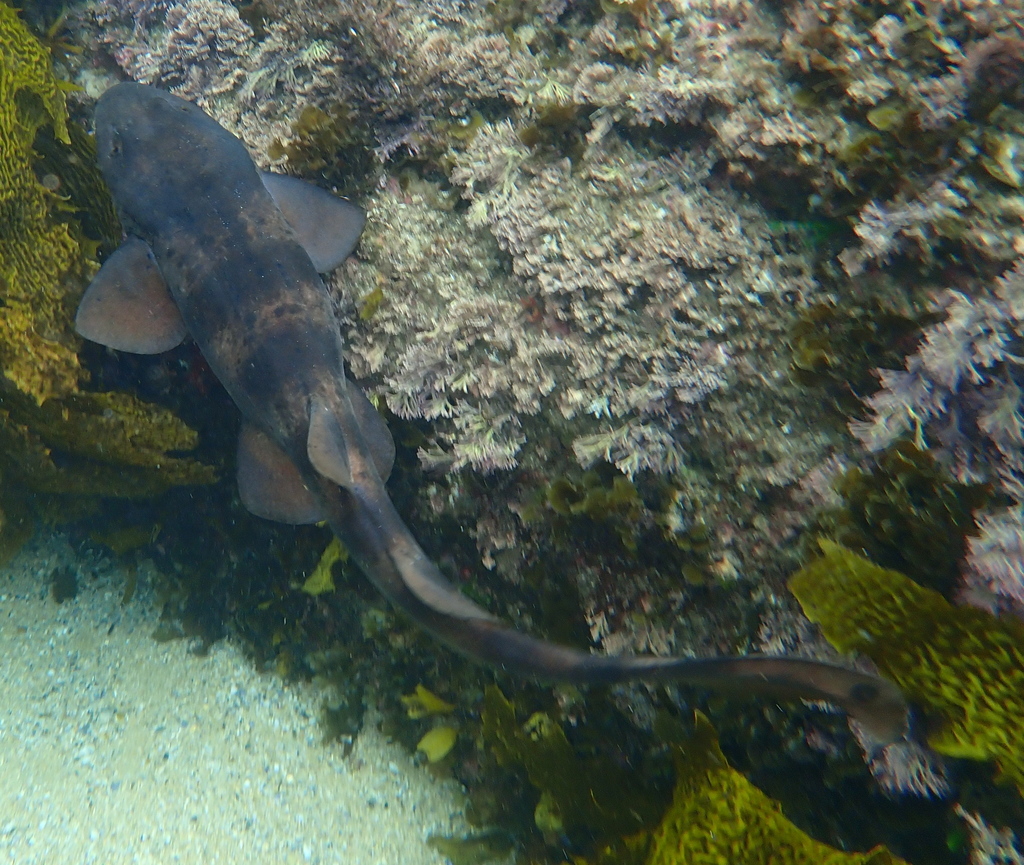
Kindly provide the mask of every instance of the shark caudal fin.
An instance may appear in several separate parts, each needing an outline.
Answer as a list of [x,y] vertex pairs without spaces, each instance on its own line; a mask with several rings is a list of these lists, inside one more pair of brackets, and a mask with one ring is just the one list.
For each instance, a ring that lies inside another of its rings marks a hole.
[[469,655],[494,664],[507,671],[553,681],[606,684],[635,680],[685,683],[739,696],[759,695],[779,699],[822,700],[834,704],[860,723],[878,745],[890,743],[907,733],[909,708],[898,686],[876,675],[809,658],[758,655],[693,658],[631,655],[596,655],[560,646],[517,632],[496,621],[469,620],[458,623],[458,628],[447,628],[436,617],[433,623],[445,641]]
[[817,660],[759,655],[705,658],[593,654],[546,641],[515,630],[487,613],[446,580],[418,545],[387,498],[365,500],[358,496],[340,495],[337,486],[321,493],[330,524],[366,575],[395,607],[452,649],[472,659],[514,675],[549,682],[581,684],[612,684],[635,680],[685,683],[741,695],[760,694],[774,698],[830,701],[858,720],[879,744],[895,740],[906,731],[907,705],[898,687],[880,677]]

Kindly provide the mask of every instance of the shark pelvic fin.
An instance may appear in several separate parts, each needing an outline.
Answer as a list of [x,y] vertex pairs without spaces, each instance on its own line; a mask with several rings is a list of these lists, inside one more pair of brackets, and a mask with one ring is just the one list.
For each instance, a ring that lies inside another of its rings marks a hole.
[[366,220],[365,214],[361,208],[314,185],[290,176],[263,172],[263,182],[319,273],[327,273],[334,269],[354,250]]
[[296,525],[317,523],[325,518],[318,500],[305,485],[295,465],[276,443],[254,426],[243,424],[239,437],[237,460],[237,479],[240,498],[247,510],[256,515],[270,520]]
[[138,238],[129,238],[109,257],[88,287],[79,306],[75,323],[77,332],[87,339],[118,350],[139,354],[157,354],[172,349],[181,343],[187,334],[185,325],[147,244]]

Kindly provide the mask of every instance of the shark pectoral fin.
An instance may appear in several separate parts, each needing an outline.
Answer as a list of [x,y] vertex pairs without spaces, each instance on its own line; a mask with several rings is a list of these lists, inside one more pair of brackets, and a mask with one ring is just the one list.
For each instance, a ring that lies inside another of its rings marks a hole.
[[319,273],[327,273],[334,269],[354,250],[365,223],[365,214],[361,208],[314,185],[290,176],[263,172],[263,182]]
[[75,320],[76,331],[84,338],[118,350],[139,354],[155,354],[170,350],[180,344],[187,334],[185,325],[147,244],[136,238],[129,238],[108,259],[89,285],[82,299]]
[[395,459],[395,445],[389,429],[384,419],[358,386],[348,381],[348,394],[359,426],[366,441],[372,452],[372,458],[377,471],[382,481],[386,481],[390,475]]
[[326,518],[318,501],[305,485],[297,468],[280,447],[261,431],[250,425],[244,423],[239,436],[237,463],[237,479],[240,498],[247,510],[257,516],[279,522],[296,525],[313,524]]
[[307,454],[314,469],[320,474],[346,489],[351,489],[353,484],[345,436],[334,413],[326,402],[321,397],[315,397],[311,404],[307,445]]

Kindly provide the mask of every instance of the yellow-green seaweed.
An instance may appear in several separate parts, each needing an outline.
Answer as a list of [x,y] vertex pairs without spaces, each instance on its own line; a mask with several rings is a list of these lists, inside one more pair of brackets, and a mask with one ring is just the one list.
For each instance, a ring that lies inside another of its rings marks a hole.
[[900,572],[882,568],[834,542],[821,540],[823,556],[809,563],[790,579],[790,587],[808,617],[819,624],[830,643],[842,652],[860,652],[868,657],[913,700],[941,717],[945,724],[929,736],[929,745],[940,753],[957,757],[995,760],[1003,776],[1024,791],[1024,623],[1012,618],[1000,618],[973,607],[954,607],[936,591],[920,586]]
[[421,719],[431,715],[452,713],[455,709],[455,705],[444,700],[432,692],[421,684],[417,684],[413,694],[400,696],[401,701],[406,709],[407,717],[411,719]]
[[640,774],[623,767],[604,757],[578,755],[558,722],[544,712],[533,713],[523,724],[518,720],[516,709],[497,687],[489,686],[485,692],[482,720],[484,737],[500,765],[522,768],[540,796],[535,812],[535,824],[548,835],[583,829],[599,837],[609,839],[633,833],[654,824],[665,800],[646,785]]
[[0,3],[0,299],[0,366],[5,377],[40,403],[50,397],[71,392],[77,387],[80,372],[77,355],[78,340],[66,323],[71,320],[81,279],[89,267],[67,223],[52,219],[51,210],[60,200],[39,182],[33,169],[33,142],[40,127],[50,126],[57,141],[70,145],[63,91],[51,70],[49,55],[9,6]]
[[217,477],[213,467],[169,454],[194,449],[198,435],[171,412],[145,403],[130,394],[82,392],[36,406],[31,398],[0,388],[0,465],[12,480],[16,479],[23,492],[131,497],[152,496],[175,485],[212,483]]
[[323,553],[314,570],[301,586],[302,591],[312,596],[316,596],[335,591],[332,570],[335,563],[348,561],[348,552],[339,539],[333,538]]
[[416,746],[418,752],[422,752],[430,763],[438,762],[448,755],[454,747],[457,740],[457,730],[453,727],[445,725],[433,728],[423,735]]
[[880,847],[865,853],[842,852],[809,837],[785,817],[780,806],[729,765],[720,748],[715,731],[706,717],[697,712],[694,735],[675,749],[676,784],[672,803],[652,837],[645,865],[799,865],[898,865],[904,861]]
[[427,845],[451,861],[455,865],[483,865],[488,862],[505,859],[513,848],[512,838],[506,833],[499,830],[491,830],[460,837],[449,837],[437,835],[428,836]]
[[[67,519],[83,511],[85,499],[55,505],[44,496],[139,496],[156,494],[174,485],[213,482],[213,468],[171,454],[195,448],[197,435],[172,413],[128,394],[83,392],[80,387],[89,379],[77,356],[81,343],[73,325],[76,306],[87,280],[98,266],[93,257],[101,244],[111,246],[115,227],[109,197],[92,162],[92,146],[85,134],[69,125],[63,91],[69,87],[53,75],[48,50],[30,33],[11,6],[0,2],[0,374],[0,465],[4,511]],[[92,236],[87,236],[78,219],[91,216]]]

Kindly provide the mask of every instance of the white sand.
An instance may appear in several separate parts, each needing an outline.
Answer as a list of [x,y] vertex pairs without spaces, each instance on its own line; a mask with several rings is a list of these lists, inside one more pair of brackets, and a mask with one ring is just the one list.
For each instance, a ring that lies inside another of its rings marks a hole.
[[[462,798],[455,782],[438,781],[368,723],[347,759],[339,745],[323,746],[318,721],[320,697],[312,687],[286,685],[275,676],[258,674],[230,641],[218,642],[205,659],[190,654],[184,641],[159,644],[150,637],[157,621],[152,597],[142,576],[136,597],[123,610],[120,601],[126,577],[105,561],[76,562],[68,544],[58,536],[36,539],[0,573],[0,862],[29,863],[161,863],[314,863],[442,865],[443,859],[424,844],[427,834],[465,832]],[[50,595],[50,573],[64,564],[80,569],[78,597],[58,605]]]

